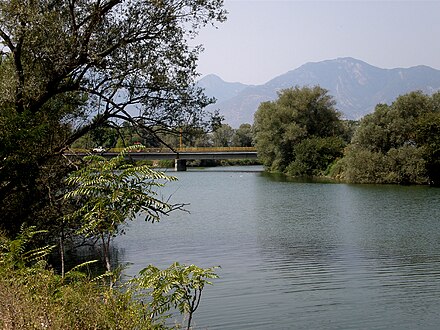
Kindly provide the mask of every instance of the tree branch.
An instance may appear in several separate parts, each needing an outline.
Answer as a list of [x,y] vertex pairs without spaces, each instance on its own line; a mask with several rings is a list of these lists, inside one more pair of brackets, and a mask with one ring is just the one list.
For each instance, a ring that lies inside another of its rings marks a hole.
[[14,44],[13,44],[11,39],[0,27],[0,36],[5,42],[9,49],[13,52],[15,48]]

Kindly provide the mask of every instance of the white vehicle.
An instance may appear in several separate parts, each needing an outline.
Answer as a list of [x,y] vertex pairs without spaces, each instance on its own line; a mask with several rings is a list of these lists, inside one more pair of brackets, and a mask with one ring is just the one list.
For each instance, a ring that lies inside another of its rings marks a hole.
[[97,153],[102,153],[106,151],[106,149],[101,146],[97,147],[96,147],[92,149],[92,152]]

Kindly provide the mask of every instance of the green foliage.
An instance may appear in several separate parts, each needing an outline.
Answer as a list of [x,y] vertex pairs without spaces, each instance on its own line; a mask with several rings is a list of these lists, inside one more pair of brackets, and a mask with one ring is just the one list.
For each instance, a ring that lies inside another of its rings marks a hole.
[[[430,184],[438,186],[440,185],[440,110],[434,102],[435,107],[433,112],[427,113],[420,117],[416,125],[416,142],[421,146],[422,156],[426,163],[426,169]],[[433,95],[433,100],[440,99],[440,93],[438,93]],[[436,103],[440,105],[440,102]]]
[[13,241],[0,233],[0,327],[4,329],[124,329],[166,329],[164,322],[170,315],[172,307],[183,315],[188,315],[187,325],[190,330],[192,317],[200,303],[201,295],[205,286],[212,283],[208,280],[219,277],[214,273],[215,267],[203,269],[193,265],[188,266],[175,263],[165,270],[161,270],[151,265],[142,270],[138,277],[117,288],[101,285],[102,276],[91,279],[79,270],[94,261],[84,263],[73,268],[63,277],[55,274],[52,270],[47,268],[46,258],[51,247],[35,248],[26,247],[35,243],[35,235],[43,233],[32,228],[23,227],[21,232]]
[[[119,224],[127,219],[133,219],[139,212],[143,212],[146,221],[159,221],[160,216],[170,212],[174,206],[154,197],[158,195],[155,189],[164,185],[161,181],[173,181],[177,179],[152,169],[147,165],[134,165],[124,161],[130,150],[139,149],[139,145],[125,148],[118,156],[108,160],[101,156],[94,155],[83,157],[88,165],[70,174],[66,181],[69,186],[75,188],[64,195],[65,199],[77,199],[82,206],[74,214],[85,214],[90,218],[102,218],[95,223],[87,225],[96,228],[108,227],[99,221],[111,218],[114,225]],[[110,223],[108,231],[113,227]]]
[[359,127],[353,136],[352,143],[346,150],[344,159],[340,164],[341,168],[337,175],[350,182],[371,183],[425,184],[438,182],[439,152],[440,141],[438,137],[440,132],[439,109],[438,102],[439,96],[438,92],[431,97],[420,92],[412,92],[397,98],[391,105],[378,104],[373,114],[366,115],[361,121]]
[[166,160],[159,160],[158,165],[159,168],[174,168],[175,164],[174,160],[170,160],[164,159]]
[[231,159],[229,160],[221,160],[220,162],[220,166],[247,166],[258,165],[262,165],[260,161],[257,159]]
[[312,88],[306,87],[301,88],[297,87],[285,90],[279,93],[279,98],[275,101],[262,103],[255,115],[254,129],[256,146],[260,159],[267,168],[272,171],[286,172],[292,175],[312,175],[323,173],[331,162],[335,160],[341,153],[343,147],[342,136],[345,131],[338,112],[334,108],[335,101],[328,95],[326,90],[317,86]]
[[46,258],[52,247],[30,248],[35,242],[36,235],[44,233],[32,227],[23,227],[19,235],[14,239],[8,239],[5,235],[0,235],[0,323],[0,327],[4,329],[80,329],[150,329],[151,325],[144,316],[144,310],[140,303],[132,298],[130,294],[119,290],[110,290],[96,282],[89,280],[85,274],[78,275],[79,266],[69,272],[65,278],[60,277],[47,267]]
[[335,166],[339,169],[333,169],[332,173],[333,177],[355,183],[380,183],[382,179],[385,175],[384,171],[385,167],[384,155],[379,152],[367,150],[362,148],[357,148],[356,145],[349,145],[346,150],[346,154],[343,159],[339,160]]
[[286,173],[292,176],[321,176],[327,174],[326,171],[333,161],[343,155],[343,148],[345,144],[341,137],[328,137],[324,138],[314,137],[313,138],[305,139],[297,144],[294,149],[295,160],[288,165],[286,169]]
[[28,249],[30,244],[33,243],[34,236],[40,234],[47,232],[39,229],[39,231],[34,227],[27,227],[22,224],[20,232],[14,240],[10,240],[0,233],[0,264],[3,269],[23,269],[27,266],[36,264],[40,261],[45,259],[55,246],[46,245],[44,247]]
[[132,220],[140,213],[144,216],[146,221],[159,221],[161,215],[165,215],[173,210],[181,207],[181,205],[172,205],[157,197],[156,189],[163,186],[165,181],[177,180],[176,178],[168,176],[161,172],[152,170],[148,165],[134,165],[124,161],[130,151],[139,148],[139,146],[134,146],[124,149],[117,157],[107,160],[102,156],[93,155],[84,157],[87,165],[71,174],[66,180],[67,185],[73,189],[64,194],[65,199],[77,201],[78,207],[72,214],[65,217],[65,222],[78,221],[82,222],[78,233],[83,235],[100,237],[102,241],[107,270],[110,271],[109,250],[110,238],[118,234],[122,225],[128,220]]
[[217,127],[215,131],[212,134],[212,136],[213,146],[218,147],[228,147],[232,145],[232,141],[235,133],[233,128],[227,124],[222,124],[221,126]]
[[64,281],[52,271],[44,268],[28,268],[24,271],[5,269],[0,264],[0,328],[5,329],[116,329],[124,330],[129,329],[151,329],[156,328],[145,315],[146,311],[141,302],[135,299],[130,292],[108,288],[90,280],[85,276],[74,281]]
[[213,284],[208,279],[219,278],[214,272],[217,267],[213,267],[204,269],[194,265],[182,265],[176,262],[166,269],[162,270],[152,265],[149,266],[140,271],[140,276],[131,282],[134,283],[144,289],[148,290],[151,300],[148,304],[148,307],[151,312],[150,316],[153,321],[157,322],[157,316],[161,320],[169,316],[169,311],[173,308],[177,309],[182,315],[188,314],[187,330],[191,328],[191,321],[194,313],[198,308],[204,286]]
[[412,184],[421,184],[426,183],[426,179],[425,162],[422,156],[421,150],[412,146],[406,146],[396,149],[392,148],[386,153],[367,150],[352,144],[347,150],[346,155],[343,160],[343,174],[339,177],[354,183],[389,183]]
[[205,111],[206,105],[213,102],[194,83],[197,76],[196,64],[201,47],[188,44],[206,24],[225,21],[225,13],[222,0],[191,1],[187,0],[152,1],[148,0],[122,1],[26,1],[6,0],[0,2],[0,212],[0,226],[11,234],[18,232],[22,222],[49,228],[65,211],[60,193],[63,189],[63,178],[71,169],[68,162],[61,156],[64,150],[83,137],[83,144],[113,145],[118,137],[109,128],[126,123],[136,128],[138,135],[148,135],[148,139],[142,136],[143,142],[154,137],[160,142],[159,132],[176,130],[176,126],[207,127],[218,117]]
[[[64,139],[68,130],[66,126],[59,122],[60,116],[51,114],[34,116],[28,112],[18,113],[11,108],[5,108],[0,104],[0,214],[0,227],[12,234],[18,232],[22,223],[26,222],[32,225],[46,225],[55,221],[63,207],[63,203],[58,199],[57,192],[61,187],[62,179],[67,173],[67,162],[59,155],[55,155],[50,152],[60,141]],[[51,104],[51,111],[61,111],[69,105]]]
[[[80,148],[89,150],[98,146],[102,146],[105,148],[115,148],[119,137],[117,129],[108,127],[99,127],[94,130],[86,134],[80,138],[72,144],[72,148]],[[126,145],[131,145],[134,143],[130,143]]]
[[344,127],[342,137],[345,143],[348,144],[350,143],[352,139],[354,134],[357,130],[359,126],[359,121],[349,120],[343,120],[342,123]]
[[253,134],[252,127],[250,124],[244,123],[246,124],[241,124],[237,130],[236,130],[232,140],[232,144],[233,146],[242,147],[252,147],[253,145]]

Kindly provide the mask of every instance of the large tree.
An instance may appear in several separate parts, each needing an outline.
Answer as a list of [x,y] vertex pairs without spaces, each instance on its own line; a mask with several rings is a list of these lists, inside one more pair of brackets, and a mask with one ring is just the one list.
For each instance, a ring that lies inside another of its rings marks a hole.
[[292,175],[317,175],[322,174],[333,160],[342,154],[343,141],[340,136],[344,131],[339,112],[334,108],[335,102],[326,89],[317,86],[301,88],[297,87],[281,91],[277,100],[262,103],[256,112],[254,126],[256,146],[261,160],[268,169],[275,171],[286,172]]
[[439,138],[440,128],[440,92],[430,96],[416,91],[398,97],[391,105],[381,104],[377,105],[374,112],[366,116],[362,119],[350,145],[347,149],[345,156],[341,161],[343,170],[342,177],[350,182],[369,183],[429,184],[439,185],[440,159],[440,142]]
[[232,145],[232,141],[235,133],[234,129],[229,125],[227,124],[222,124],[222,125],[216,128],[212,134],[212,138],[213,146],[218,147],[229,147]]
[[[55,204],[61,178],[65,175],[65,163],[60,156],[63,150],[87,133],[104,126],[118,126],[125,121],[153,134],[184,125],[200,125],[209,119],[203,109],[210,101],[194,84],[197,57],[202,47],[189,45],[189,41],[206,24],[226,19],[221,0],[0,0],[0,227],[15,229],[20,222],[35,219],[41,211],[43,219],[50,219],[46,206]],[[59,207],[55,213],[62,212]]]
[[252,127],[249,123],[244,123],[239,126],[239,128],[235,130],[235,133],[232,140],[232,144],[233,146],[242,147],[252,147],[253,145],[253,136]]

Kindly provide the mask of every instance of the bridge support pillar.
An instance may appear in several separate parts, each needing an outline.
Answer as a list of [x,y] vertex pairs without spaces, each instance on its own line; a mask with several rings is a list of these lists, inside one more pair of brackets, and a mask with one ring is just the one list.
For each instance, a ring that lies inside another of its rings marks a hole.
[[187,170],[186,161],[185,159],[175,159],[175,171],[185,171]]

